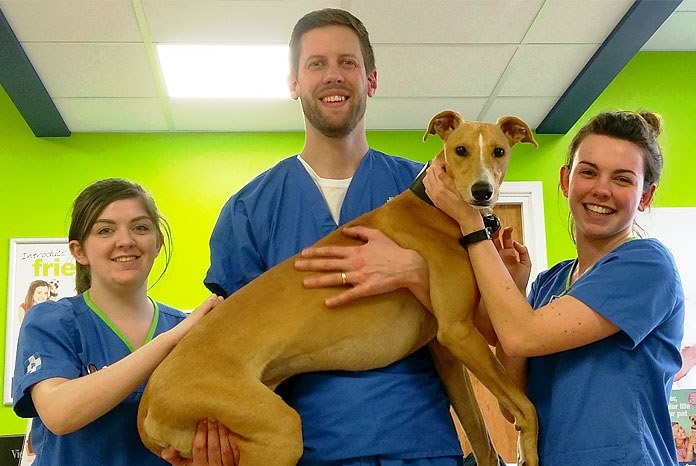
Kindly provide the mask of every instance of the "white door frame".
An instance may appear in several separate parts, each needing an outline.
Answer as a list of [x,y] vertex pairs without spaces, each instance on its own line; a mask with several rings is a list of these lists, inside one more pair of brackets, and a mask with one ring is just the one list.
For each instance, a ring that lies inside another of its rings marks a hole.
[[548,268],[547,261],[547,250],[545,229],[542,181],[533,181],[529,182],[502,182],[498,204],[517,204],[521,206],[523,227],[524,243],[528,247],[532,263],[532,269],[529,283],[531,284],[538,274]]

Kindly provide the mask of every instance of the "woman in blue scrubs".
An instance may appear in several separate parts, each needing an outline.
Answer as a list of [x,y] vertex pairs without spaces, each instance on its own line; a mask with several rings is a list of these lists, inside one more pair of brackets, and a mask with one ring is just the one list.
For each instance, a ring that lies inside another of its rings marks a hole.
[[[159,213],[152,198],[141,186],[123,179],[107,179],[94,183],[83,190],[74,202],[69,235],[69,248],[77,263],[76,296],[37,304],[26,314],[20,330],[13,384],[14,410],[18,416],[32,418],[31,440],[35,454],[34,466],[134,466],[162,466],[168,464],[144,447],[138,435],[136,420],[138,405],[147,379],[156,367],[196,322],[219,302],[220,298],[211,295],[190,316],[147,297],[148,279],[154,260],[168,240],[168,226]],[[220,431],[220,440],[228,451],[226,455],[232,457],[227,431]]]
[[[527,379],[526,390],[539,416],[539,452],[541,464],[606,465],[618,464],[656,466],[677,463],[668,405],[673,379],[681,364],[680,353],[685,307],[682,285],[672,254],[657,240],[636,238],[635,216],[651,205],[663,167],[662,153],[656,139],[662,130],[661,118],[652,112],[602,112],[582,127],[571,142],[567,161],[560,169],[560,187],[569,204],[577,258],[560,262],[536,278],[525,301],[524,295],[531,265],[525,246],[512,242],[508,231],[497,249],[492,241],[482,241],[467,247],[485,307],[505,354],[518,358],[514,367]],[[463,236],[483,228],[480,214],[455,198],[451,180],[438,165],[427,176],[425,185],[435,204],[459,222]]]

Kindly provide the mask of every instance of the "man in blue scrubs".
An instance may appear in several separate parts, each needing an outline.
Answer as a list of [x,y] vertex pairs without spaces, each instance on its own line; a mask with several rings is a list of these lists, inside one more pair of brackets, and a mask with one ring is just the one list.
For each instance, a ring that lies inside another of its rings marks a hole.
[[[309,246],[341,225],[381,205],[407,188],[423,165],[401,158],[387,155],[368,146],[365,127],[366,101],[377,91],[377,72],[368,33],[357,18],[344,10],[326,9],[309,13],[299,20],[291,34],[291,96],[301,102],[305,123],[305,143],[301,152],[282,161],[250,182],[230,199],[223,208],[210,240],[211,264],[204,282],[210,290],[224,296],[231,294],[271,267]],[[462,464],[462,454],[449,412],[449,403],[427,350],[423,349],[405,359],[385,368],[366,372],[323,372],[296,376],[281,386],[278,393],[299,412],[302,420],[304,443],[302,466],[334,466],[365,465],[458,466]]]

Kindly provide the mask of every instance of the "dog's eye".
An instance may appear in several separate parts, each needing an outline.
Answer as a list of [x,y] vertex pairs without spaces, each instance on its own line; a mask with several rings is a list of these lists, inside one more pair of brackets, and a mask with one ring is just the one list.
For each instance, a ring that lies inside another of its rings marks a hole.
[[455,153],[460,156],[465,156],[467,155],[467,151],[465,147],[463,146],[458,146],[456,147],[455,148]]
[[498,157],[502,157],[505,155],[505,151],[503,148],[497,147],[496,147],[493,152],[494,156],[500,158]]

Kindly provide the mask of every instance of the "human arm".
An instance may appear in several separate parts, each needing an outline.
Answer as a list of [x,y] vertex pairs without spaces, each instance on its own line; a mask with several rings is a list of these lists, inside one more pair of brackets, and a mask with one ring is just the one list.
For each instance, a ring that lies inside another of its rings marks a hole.
[[265,271],[268,267],[258,249],[259,238],[256,238],[256,231],[252,224],[246,203],[239,193],[234,196],[223,206],[212,232],[209,242],[210,254],[210,265],[204,278],[204,284],[211,292],[226,297],[233,293]]
[[[401,288],[408,288],[427,309],[432,310],[429,291],[429,278],[427,265],[424,260],[417,252],[402,248],[379,230],[363,226],[345,227],[342,232],[348,237],[361,240],[364,244],[357,246],[341,246],[313,247],[303,250],[295,265],[298,270],[317,272],[323,272],[304,279],[304,285],[309,288],[336,287],[343,286],[341,272],[345,271],[348,284],[345,290],[328,298],[326,302],[327,306],[333,307],[345,304],[359,298],[385,293]],[[501,234],[496,236],[496,246],[510,272],[515,274],[523,290],[526,285],[531,264],[525,246],[512,242],[512,228],[505,228]],[[475,319],[476,326],[491,346],[496,344],[496,337],[484,306],[481,305]]]
[[[484,304],[501,345],[509,356],[536,356],[554,353],[577,347],[602,339],[619,331],[617,326],[574,297],[567,295],[534,311],[519,289],[520,285],[510,275],[493,242],[482,241],[471,245],[467,249]],[[437,206],[458,222],[463,235],[482,229],[484,225],[479,212],[461,200],[455,189],[454,184],[441,163],[433,161],[424,180],[427,193]]]
[[157,366],[192,327],[222,299],[214,295],[209,297],[178,325],[154,338],[148,343],[117,362],[86,376],[74,378],[55,377],[47,378],[36,383],[28,389],[37,413],[48,429],[56,435],[62,435],[74,432],[107,413],[121,402],[151,375]]
[[[531,268],[531,261],[526,247],[518,242],[512,240],[512,235],[513,231],[512,227],[506,227],[501,231],[496,233],[493,237],[493,242],[500,257],[521,293],[526,294],[526,289],[530,274]],[[481,299],[475,319],[476,326],[491,346],[497,346],[498,341],[484,302]]]
[[681,349],[682,362],[682,366],[675,376],[674,380],[677,381],[681,379],[686,376],[696,363],[696,346],[687,346]]
[[298,270],[320,272],[322,273],[305,278],[303,283],[308,289],[343,285],[341,272],[345,272],[349,286],[343,291],[326,299],[326,305],[330,307],[338,306],[359,298],[385,293],[401,288],[408,288],[426,308],[431,309],[428,278],[428,269],[424,259],[415,251],[402,248],[379,230],[362,226],[345,227],[341,232],[348,237],[365,242],[358,246],[331,246],[306,248],[301,253],[301,258],[295,261],[295,266]]

